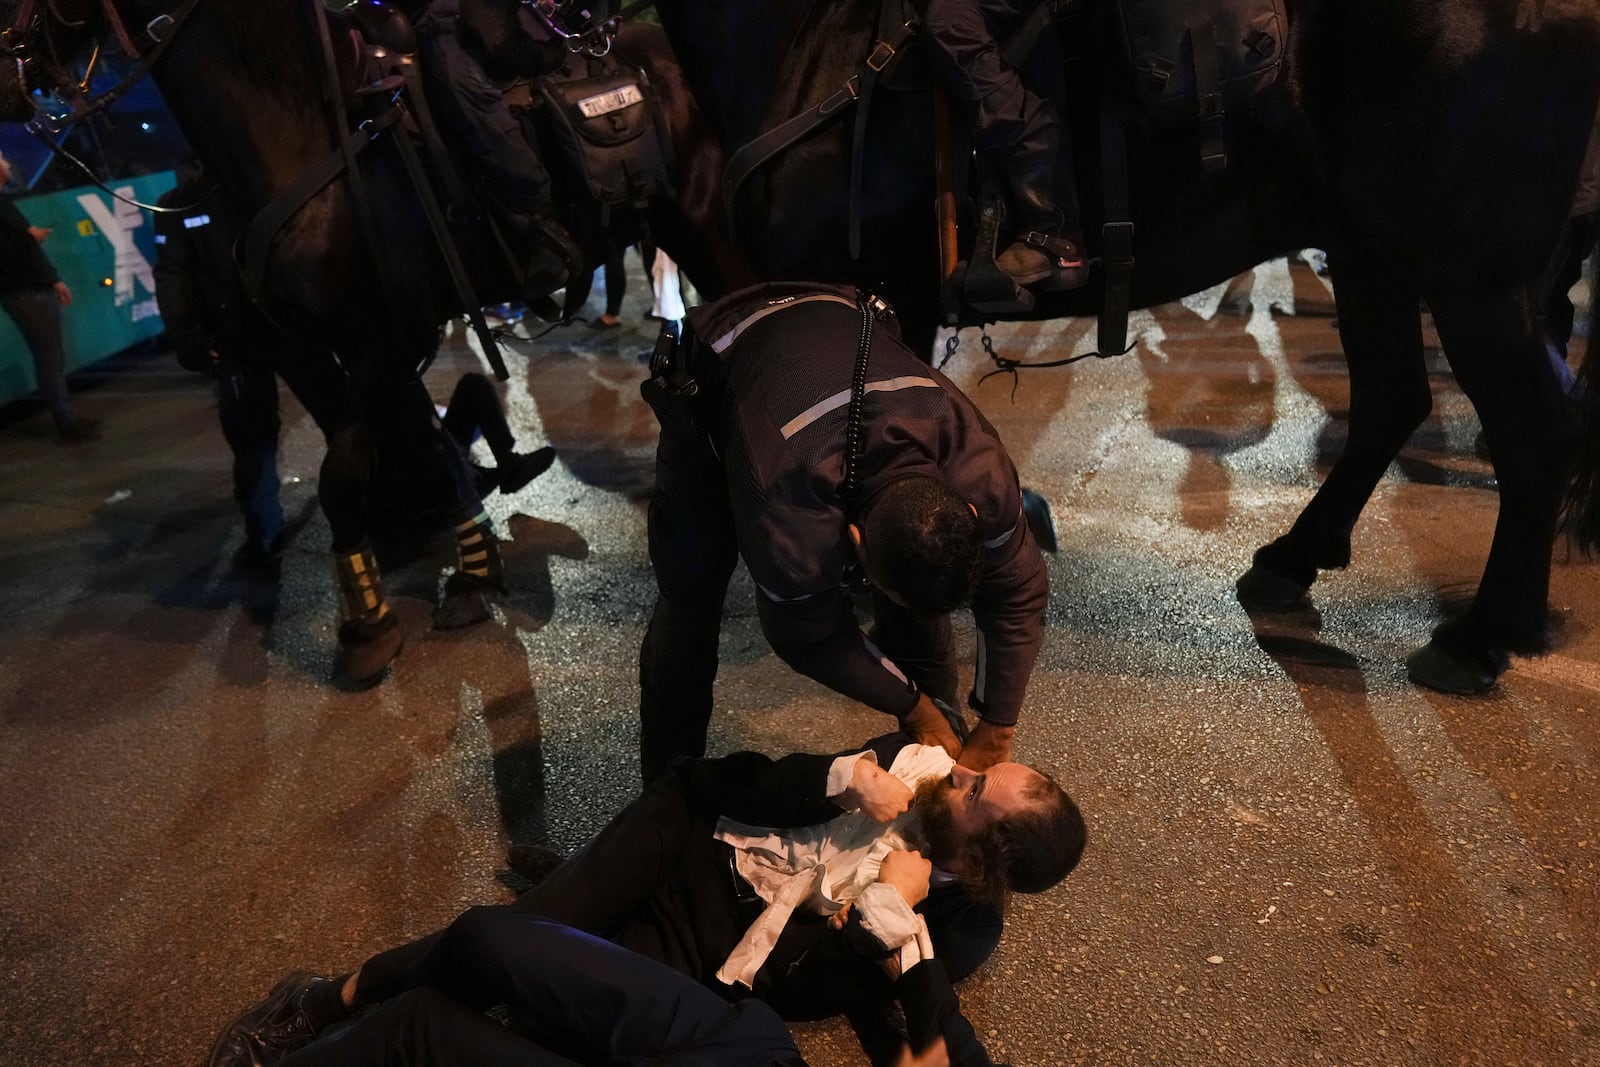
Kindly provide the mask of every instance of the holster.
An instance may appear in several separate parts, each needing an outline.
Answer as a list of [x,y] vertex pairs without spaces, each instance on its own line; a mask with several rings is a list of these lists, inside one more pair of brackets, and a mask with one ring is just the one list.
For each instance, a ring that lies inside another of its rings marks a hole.
[[694,351],[698,342],[686,322],[679,331],[677,323],[669,322],[663,325],[652,352],[649,366],[650,376],[641,383],[641,394],[664,428],[673,427],[698,435],[707,430],[701,414],[701,384],[691,373]]

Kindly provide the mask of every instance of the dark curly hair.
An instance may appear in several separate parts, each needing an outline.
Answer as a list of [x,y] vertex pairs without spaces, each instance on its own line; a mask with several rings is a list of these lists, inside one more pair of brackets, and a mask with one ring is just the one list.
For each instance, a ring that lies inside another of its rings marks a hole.
[[917,476],[894,481],[868,499],[859,523],[865,545],[880,585],[916,616],[937,617],[970,602],[981,573],[981,529],[970,506],[935,477]]

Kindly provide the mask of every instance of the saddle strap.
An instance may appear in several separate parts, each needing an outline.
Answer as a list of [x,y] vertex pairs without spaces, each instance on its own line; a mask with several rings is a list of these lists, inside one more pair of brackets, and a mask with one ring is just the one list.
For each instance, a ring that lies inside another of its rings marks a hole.
[[[496,341],[485,320],[471,279],[416,148],[402,130],[394,139],[405,168],[414,188],[457,293],[486,358],[498,381],[508,381],[509,374]],[[417,370],[419,378],[437,355],[438,345],[434,347]]]
[[897,54],[914,26],[908,21],[897,28],[890,39],[879,40],[865,62],[836,90],[820,103],[794,116],[744,145],[730,157],[724,171],[723,192],[729,232],[737,238],[735,206],[738,191],[748,176],[782,151],[806,137],[855,102],[865,73],[880,74]]
[[1127,349],[1127,326],[1131,302],[1131,283],[1134,266],[1133,245],[1134,225],[1131,219],[1125,130],[1117,110],[1106,59],[1101,57],[1100,119],[1104,207],[1102,234],[1102,262],[1105,274],[1104,301],[1097,330],[1097,351],[1100,356],[1123,354]]
[[1222,123],[1225,116],[1224,98],[1221,83],[1219,49],[1215,23],[1211,20],[1202,20],[1188,28],[1195,73],[1196,105],[1199,128],[1201,162],[1204,173],[1217,173],[1226,167],[1227,159],[1222,133]]
[[859,261],[861,245],[861,212],[863,164],[867,126],[872,94],[885,69],[898,53],[898,42],[903,42],[910,31],[910,23],[904,22],[902,0],[880,0],[876,41],[865,65],[860,71],[860,86],[859,105],[855,114],[851,155],[848,209],[849,251],[852,262]]

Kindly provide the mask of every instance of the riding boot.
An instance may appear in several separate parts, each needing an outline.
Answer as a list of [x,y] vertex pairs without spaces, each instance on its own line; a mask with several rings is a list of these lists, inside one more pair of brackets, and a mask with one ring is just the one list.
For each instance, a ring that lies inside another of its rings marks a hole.
[[480,513],[455,527],[458,552],[458,570],[446,580],[443,598],[433,613],[433,627],[442,630],[466,627],[492,618],[492,603],[495,595],[505,591],[503,562],[498,547],[498,541],[486,512]]
[[338,630],[339,648],[335,665],[335,678],[365,689],[377,682],[390,662],[397,656],[403,644],[403,636],[383,592],[378,567],[370,546],[363,543],[354,552],[335,552],[335,568],[339,601],[340,623]]
[[996,259],[996,264],[1020,285],[1041,290],[1066,290],[1080,287],[1087,283],[1088,271],[1076,218],[1069,228],[1066,216],[1055,195],[1054,180],[1060,133],[1057,120],[1042,113],[1025,135],[996,159],[1015,213],[1014,240]]

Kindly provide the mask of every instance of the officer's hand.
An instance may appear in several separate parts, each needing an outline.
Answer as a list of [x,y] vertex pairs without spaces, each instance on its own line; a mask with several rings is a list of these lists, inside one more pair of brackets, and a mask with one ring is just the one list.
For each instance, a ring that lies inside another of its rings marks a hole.
[[43,228],[31,226],[27,228],[29,235],[38,243],[42,244],[52,231],[50,228]]
[[950,1067],[950,1060],[945,1040],[941,1035],[919,1054],[913,1055],[909,1045],[903,1046],[900,1056],[895,1063],[895,1067]]
[[970,734],[958,761],[963,766],[973,770],[984,770],[997,763],[1009,761],[1013,736],[1015,732],[1015,726],[1000,726],[981,720]]
[[952,758],[959,757],[962,751],[962,744],[945,716],[926,694],[920,694],[916,706],[901,719],[902,727],[920,744],[942,746]]
[[884,859],[876,881],[893,886],[899,892],[909,906],[914,908],[927,897],[932,869],[932,863],[915,850],[898,850],[889,853]]
[[850,809],[859,809],[875,821],[882,823],[889,822],[909,809],[913,793],[910,787],[869,759],[863,758],[856,761],[850,785],[837,797],[840,806]]
[[61,306],[69,306],[72,302],[72,295],[70,290],[64,282],[57,281],[53,286],[53,290]]

